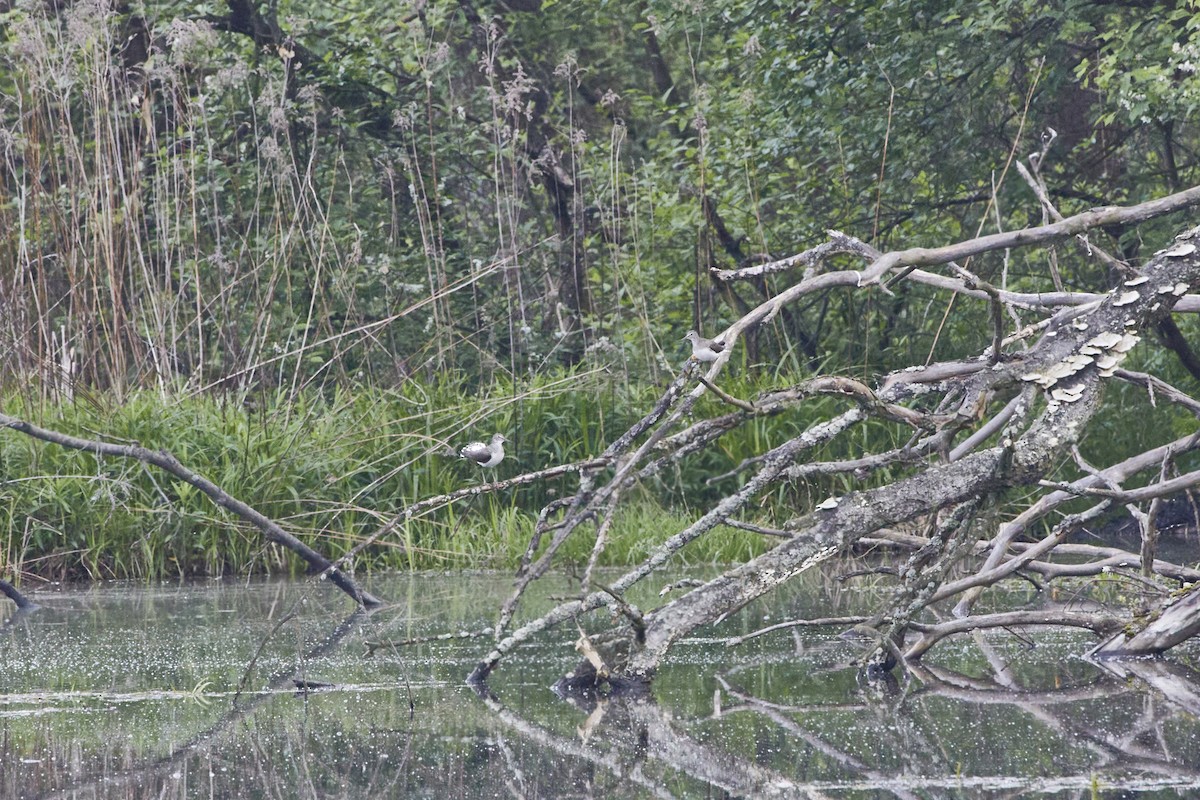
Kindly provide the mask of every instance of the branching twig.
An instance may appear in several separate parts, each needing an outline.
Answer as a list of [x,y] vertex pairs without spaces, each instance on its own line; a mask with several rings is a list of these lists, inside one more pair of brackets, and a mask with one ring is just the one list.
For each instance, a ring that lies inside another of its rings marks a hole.
[[753,404],[731,396],[712,382],[706,376],[700,376],[699,381],[726,403],[742,409],[750,413],[756,413],[757,409]]
[[1158,377],[1141,372],[1119,368],[1114,372],[1115,376],[1125,381],[1146,387],[1149,393],[1152,405],[1156,394],[1161,395],[1200,416],[1200,402],[1194,398]]
[[1200,484],[1200,469],[1171,479],[1162,480],[1144,487],[1130,490],[1108,489],[1091,486],[1080,486],[1080,482],[1072,483],[1052,481],[1039,481],[1039,485],[1082,497],[1090,496],[1101,497],[1124,503],[1136,503],[1177,494]]

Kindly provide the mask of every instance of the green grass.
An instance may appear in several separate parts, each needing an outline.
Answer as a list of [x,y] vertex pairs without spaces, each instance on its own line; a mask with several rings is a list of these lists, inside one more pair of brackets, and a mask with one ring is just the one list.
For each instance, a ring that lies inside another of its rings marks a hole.
[[[280,396],[167,397],[149,391],[113,403],[103,397],[55,405],[33,405],[12,394],[3,401],[6,412],[49,428],[90,439],[136,443],[170,452],[186,465],[273,519],[331,557],[339,555],[411,503],[492,478],[503,478],[598,454],[655,400],[654,389],[623,388],[597,374],[566,373],[517,386],[501,385],[485,396],[449,382],[410,383],[398,391],[361,390],[304,395],[289,401]],[[220,509],[193,487],[132,459],[100,458],[6,431],[0,432],[0,570],[46,578],[168,578],[173,576],[291,572],[301,567],[284,552],[264,545],[256,529]],[[540,507],[577,489],[577,476],[568,476],[462,501],[410,521],[361,556],[356,569],[414,569],[460,567],[512,567],[524,552]],[[708,502],[736,486],[736,477],[708,487],[704,479],[729,470],[742,459],[801,430],[801,420],[782,416],[749,424],[628,496],[617,516],[602,564],[629,564],[703,513]],[[685,552],[692,562],[726,561],[744,557],[763,545],[754,534],[728,530],[710,534]],[[455,456],[455,447],[498,430],[510,437],[510,459],[486,475]],[[562,563],[585,563],[594,541],[594,527],[580,529],[562,552]],[[780,487],[778,497],[807,503],[810,487]],[[728,408],[705,400],[697,416],[725,413]],[[731,391],[749,395],[750,387],[732,386]]]
[[[407,382],[396,391],[363,388],[289,394],[166,396],[152,391],[125,397],[120,403],[102,395],[61,404],[38,404],[35,391],[0,396],[4,412],[65,433],[165,450],[236,497],[252,506],[334,559],[413,503],[474,485],[596,456],[654,403],[659,389],[613,381],[600,372],[562,371],[520,383],[496,383],[488,392],[448,379]],[[0,575],[49,579],[163,579],[182,576],[298,572],[303,565],[189,485],[133,460],[91,456],[0,429]],[[639,561],[663,540],[685,528],[746,479],[730,470],[842,410],[848,401],[819,397],[792,411],[747,422],[706,448],[625,493],[600,563],[617,566]],[[461,501],[413,518],[358,556],[354,569],[513,568],[526,550],[538,512],[547,502],[576,492],[578,475],[567,475]],[[741,518],[775,526],[832,494],[881,485],[900,474],[895,467],[861,480],[836,476],[808,482],[780,482],[761,495]],[[720,527],[685,548],[678,560],[692,564],[738,562],[773,544],[757,534]],[[843,458],[898,446],[910,433],[896,426],[868,422],[811,455],[812,459]],[[509,436],[509,457],[495,471],[483,472],[455,456],[457,446],[497,431]],[[583,569],[594,545],[594,522],[579,528],[558,553],[558,566]],[[733,374],[722,380],[723,389],[743,399],[787,383],[787,375],[756,386]],[[696,420],[728,413],[731,407],[707,394],[693,411]]]

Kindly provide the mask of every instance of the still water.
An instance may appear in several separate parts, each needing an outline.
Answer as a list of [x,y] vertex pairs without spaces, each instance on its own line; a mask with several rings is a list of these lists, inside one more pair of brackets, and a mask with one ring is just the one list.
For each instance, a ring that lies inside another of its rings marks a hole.
[[[353,614],[349,603],[330,587],[310,582],[220,582],[154,587],[119,585],[38,591],[39,612],[8,621],[0,635],[0,798],[763,797],[895,798],[1128,797],[1200,797],[1200,677],[1182,662],[1102,667],[1079,658],[1090,643],[1086,635],[1050,631],[1033,639],[998,631],[940,647],[929,655],[925,680],[864,681],[852,665],[856,648],[829,629],[782,630],[729,649],[723,639],[790,617],[854,614],[874,598],[820,576],[803,576],[783,595],[681,645],[654,683],[651,698],[636,700],[557,696],[550,687],[576,663],[574,626],[539,637],[502,663],[482,696],[462,682],[489,644],[487,639],[457,639],[378,649],[368,656],[365,642],[392,642],[486,627],[512,585],[503,574],[373,576],[368,587],[394,604],[369,616]],[[567,577],[548,579],[528,605],[527,616],[578,590]],[[652,608],[659,587],[681,576],[672,574],[630,600]],[[604,615],[580,621],[593,632],[609,623]]]

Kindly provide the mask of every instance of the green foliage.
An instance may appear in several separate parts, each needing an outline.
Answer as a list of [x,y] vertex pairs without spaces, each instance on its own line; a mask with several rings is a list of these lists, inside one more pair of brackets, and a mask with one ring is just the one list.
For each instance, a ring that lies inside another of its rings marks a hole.
[[[234,25],[209,24],[231,10],[154,2],[136,16],[80,5],[58,15],[21,8],[8,12],[0,41],[0,121],[4,127],[0,252],[13,267],[0,282],[14,309],[3,334],[13,354],[0,363],[0,381],[50,370],[76,348],[73,374],[89,385],[112,388],[298,386],[354,380],[388,387],[418,371],[464,375],[484,386],[577,362],[590,346],[610,346],[625,381],[660,372],[663,343],[700,320],[708,328],[759,299],[742,287],[712,292],[705,269],[800,250],[833,226],[883,246],[946,241],[1038,220],[1030,195],[1007,168],[1053,126],[1060,136],[1043,170],[1064,214],[1089,203],[1144,197],[1192,179],[1193,6],[1153,15],[1115,5],[893,1],[789,6],[746,0],[703,5],[586,3],[478,20],[459,7],[382,9],[365,0],[326,8],[284,4],[269,18],[286,39],[254,42]],[[940,349],[957,338],[932,336],[942,315],[917,299],[891,304],[839,299],[796,310],[761,339],[765,357],[877,370],[897,366],[912,350],[887,351],[894,340]],[[1063,253],[1058,268],[1069,286],[1093,286],[1098,278],[1083,255]],[[1007,279],[1046,287],[1047,267],[1015,255]],[[993,279],[1002,268],[994,259],[974,268]],[[759,287],[768,294],[794,278],[781,275]],[[144,57],[120,43],[144,40]]]
[[1120,119],[1130,124],[1166,124],[1193,118],[1200,107],[1200,80],[1197,76],[1200,54],[1196,39],[1200,26],[1200,5],[1190,2],[1160,14],[1131,19],[1110,15],[1110,25],[1096,34],[1100,53],[1089,71],[1079,70],[1080,76],[1087,76],[1098,89],[1109,94],[1116,107],[1100,116],[1103,123],[1112,124]]
[[[1040,171],[1061,212],[1164,193],[1196,180],[1196,4],[1165,4],[1154,13],[1118,4],[896,0],[782,5],[758,0],[548,3],[538,12],[352,0],[332,6],[288,3],[259,7],[156,1],[119,12],[99,4],[11,8],[0,23],[0,388],[32,407],[74,395],[81,404],[38,415],[69,428],[158,442],[269,514],[338,545],[375,527],[391,508],[459,486],[463,477],[439,450],[465,432],[457,417],[516,432],[522,469],[595,455],[649,400],[678,363],[678,336],[695,325],[709,332],[797,280],[795,274],[771,275],[757,284],[714,285],[707,270],[792,254],[839,228],[881,248],[940,243],[1041,222],[1041,211],[1010,165],[1058,132]],[[237,542],[236,570],[262,558],[253,533],[212,524],[206,501],[184,487],[154,485],[142,470],[2,444],[14,493],[0,496],[11,564],[27,553],[74,553],[95,575],[226,569],[227,538]],[[985,305],[903,284],[893,294],[839,291],[805,300],[756,333],[729,386],[743,397],[823,371],[871,380],[889,369],[978,353],[990,340]],[[415,566],[476,551],[510,561],[529,527],[528,515],[562,486],[523,487],[511,497],[414,521],[402,531],[410,550],[378,556]],[[649,513],[676,513],[726,492],[739,477],[706,483],[830,410],[820,402],[802,414],[757,421],[655,481]],[[1052,288],[1047,256],[1016,253],[977,258],[968,268],[996,284],[1031,293]],[[1052,256],[1066,289],[1105,289],[1113,279],[1080,248],[1061,247]],[[113,567],[101,542],[117,527],[139,566]],[[1148,231],[1113,231],[1112,249],[1135,262]],[[836,485],[783,486],[777,500],[802,505]],[[480,518],[505,534],[489,546],[458,534]],[[893,429],[866,427],[855,445],[892,443]],[[155,521],[153,533],[133,532],[139,513]]]
[[[171,402],[154,393],[140,393],[104,408],[82,403],[27,410],[39,424],[80,437],[137,443],[172,453],[183,463],[333,557],[371,533],[406,505],[490,479],[588,458],[603,450],[614,431],[624,430],[650,398],[619,389],[595,375],[572,373],[475,397],[448,383],[407,384],[404,392],[337,392],[328,398],[307,394],[290,399],[286,393],[241,399],[201,397]],[[301,566],[273,548],[264,548],[259,534],[240,519],[219,511],[199,490],[133,460],[101,458],[10,434],[0,437],[0,539],[5,569],[44,575],[159,578],[175,575],[297,570]],[[572,475],[458,503],[411,520],[359,560],[362,567],[421,568],[467,565],[514,566],[527,547],[537,509],[574,488]],[[668,503],[713,470],[727,471],[762,442],[732,440],[701,461],[679,468],[668,482],[648,485],[644,497],[621,512],[606,558],[615,563],[628,563],[686,524],[686,512],[670,511]],[[493,473],[484,473],[458,458],[453,448],[495,430],[507,432],[510,457]],[[735,531],[689,553],[696,561],[725,560],[756,549],[755,535]],[[777,419],[730,434],[730,439],[770,435],[781,442],[797,421]],[[591,548],[586,536],[565,553],[582,564]]]

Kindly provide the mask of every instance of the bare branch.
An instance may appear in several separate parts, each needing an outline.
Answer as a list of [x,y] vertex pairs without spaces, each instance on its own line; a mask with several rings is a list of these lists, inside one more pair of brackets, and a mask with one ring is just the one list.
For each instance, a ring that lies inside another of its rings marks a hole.
[[821,627],[828,626],[851,627],[865,622],[870,618],[863,616],[848,616],[846,617],[834,617],[793,620],[765,627],[744,635],[729,638],[725,642],[726,647],[732,647],[737,646],[749,640],[775,631],[800,627]]
[[[1010,546],[1032,524],[1077,495],[1063,491],[1057,491],[1043,496],[1015,518],[1000,527],[992,543],[992,548],[981,568],[990,569],[1000,564]],[[1194,449],[1200,442],[1200,435],[1192,434],[1165,445],[1144,452],[1104,469],[1098,474],[1083,478],[1073,484],[1076,488],[1093,486],[1108,480],[1119,482],[1140,471],[1157,466],[1169,452],[1181,453]],[[971,589],[959,602],[953,612],[959,616],[967,616],[971,605],[981,592],[977,589]]]
[[1061,609],[1046,609],[1005,612],[954,619],[935,625],[922,625],[914,622],[911,627],[920,631],[922,635],[916,642],[908,646],[904,653],[906,660],[917,660],[939,641],[952,634],[987,628],[1048,625],[1084,628],[1099,634],[1109,634],[1123,626],[1125,621],[1114,616],[1090,612],[1080,612]]
[[1200,469],[1168,480],[1161,480],[1153,484],[1133,490],[1125,490],[1105,489],[1092,486],[1081,486],[1077,483],[1070,483],[1047,481],[1039,481],[1039,485],[1054,489],[1078,496],[1090,496],[1103,497],[1124,503],[1136,503],[1172,495],[1200,484]]
[[1131,371],[1124,369],[1117,369],[1114,374],[1118,378],[1148,388],[1152,405],[1154,404],[1155,393],[1160,394],[1169,400],[1186,408],[1200,416],[1200,402],[1194,398],[1159,378],[1146,373]]
[[0,427],[5,427],[49,443],[102,456],[129,458],[156,466],[204,493],[213,503],[234,513],[260,530],[267,540],[291,550],[307,563],[313,571],[320,572],[356,602],[368,608],[381,605],[382,601],[359,588],[350,576],[337,568],[335,564],[285,530],[277,523],[245,503],[233,497],[209,480],[187,468],[167,451],[153,451],[139,445],[110,443],[84,439],[45,429],[0,413]]
[[1072,533],[1081,527],[1098,518],[1110,508],[1111,503],[1106,501],[1095,506],[1086,512],[1070,516],[1061,521],[1050,534],[1040,541],[1025,548],[1020,555],[994,568],[982,570],[971,576],[942,585],[929,600],[930,604],[950,598],[968,589],[980,586],[989,586],[1025,567],[1031,562],[1054,549]]

